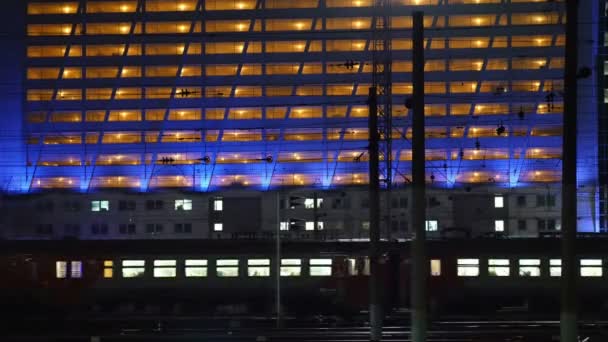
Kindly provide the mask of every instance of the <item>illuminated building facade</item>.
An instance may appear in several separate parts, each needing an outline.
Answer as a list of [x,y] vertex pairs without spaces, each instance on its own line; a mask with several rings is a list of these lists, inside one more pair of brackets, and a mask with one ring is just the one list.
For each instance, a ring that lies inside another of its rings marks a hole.
[[[246,192],[303,189],[358,191],[367,184],[367,93],[371,83],[372,53],[370,46],[373,0],[136,0],[10,1],[2,28],[25,40],[12,39],[6,44],[13,52],[3,64],[5,108],[11,112],[3,116],[1,170],[2,187],[6,193],[47,193],[60,190],[89,194],[112,189],[151,193],[166,189],[180,189],[199,193],[220,192],[238,188]],[[427,174],[431,187],[440,193],[482,191],[490,194],[523,191],[533,194],[559,191],[561,164],[562,102],[565,32],[564,1],[550,0],[395,0],[392,5],[393,91],[393,188],[406,192],[411,166],[411,114],[404,104],[411,95],[411,11],[425,11],[426,58]],[[599,232],[598,112],[597,78],[580,79],[579,204],[580,230]],[[597,0],[581,3],[581,65],[594,65],[598,29],[587,23],[599,21]]]

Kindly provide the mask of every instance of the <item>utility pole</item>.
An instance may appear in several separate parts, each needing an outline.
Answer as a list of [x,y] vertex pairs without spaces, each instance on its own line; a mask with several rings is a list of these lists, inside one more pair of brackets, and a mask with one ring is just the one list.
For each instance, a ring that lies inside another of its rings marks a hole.
[[276,261],[275,265],[276,283],[276,327],[277,329],[281,328],[281,286],[280,282],[281,278],[281,247],[280,236],[281,232],[280,225],[281,227],[280,206],[280,191],[277,191],[276,210],[277,223],[276,224]]
[[370,262],[370,276],[369,285],[370,289],[369,304],[370,326],[370,341],[380,341],[382,333],[381,305],[379,295],[379,248],[380,226],[380,190],[379,167],[379,139],[378,124],[377,101],[377,88],[372,86],[369,90],[368,107],[369,105],[369,119],[368,123],[369,133],[369,190],[370,248],[369,256]]
[[577,268],[576,249],[577,217],[577,179],[576,170],[577,148],[577,83],[578,61],[578,0],[566,0],[566,14],[567,18],[566,31],[565,66],[564,93],[563,140],[562,181],[562,231],[561,235],[562,245],[561,309],[560,330],[560,342],[578,342],[577,313]]
[[413,72],[412,76],[413,82],[413,127],[412,154],[413,198],[411,218],[415,235],[412,247],[412,262],[413,266],[412,281],[412,342],[426,342],[427,330],[427,278],[429,273],[426,249],[426,231],[425,222],[426,206],[425,183],[425,124],[424,101],[424,67],[425,63],[424,50],[424,37],[423,12],[413,12]]

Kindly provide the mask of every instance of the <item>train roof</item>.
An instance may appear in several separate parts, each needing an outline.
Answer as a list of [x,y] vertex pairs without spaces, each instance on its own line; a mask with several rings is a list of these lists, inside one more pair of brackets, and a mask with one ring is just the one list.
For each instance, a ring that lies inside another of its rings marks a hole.
[[[93,256],[105,255],[162,254],[216,254],[220,255],[235,254],[273,254],[276,249],[276,241],[272,239],[256,240],[225,239],[211,240],[207,239],[155,240],[55,240],[19,241],[0,241],[0,254],[43,254]],[[558,238],[476,238],[474,239],[448,239],[427,241],[428,252],[430,256],[457,255],[464,257],[479,255],[559,255],[562,241]],[[308,241],[289,240],[280,242],[282,254],[326,254],[331,255],[366,254],[369,249],[369,241]],[[606,253],[608,245],[608,239],[580,238],[576,240],[577,254],[583,255]],[[397,253],[403,255],[409,255],[411,241],[381,241],[380,246],[381,253]]]

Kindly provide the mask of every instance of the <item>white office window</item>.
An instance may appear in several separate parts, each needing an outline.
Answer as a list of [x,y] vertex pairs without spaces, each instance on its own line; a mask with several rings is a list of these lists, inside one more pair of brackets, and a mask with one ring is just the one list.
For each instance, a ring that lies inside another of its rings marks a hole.
[[431,276],[441,276],[441,260],[437,259],[433,259],[431,260],[430,261],[430,272]]
[[425,222],[425,227],[426,231],[438,231],[438,221],[436,220],[428,220],[426,221]]
[[495,232],[504,232],[505,228],[505,224],[504,220],[495,220],[494,223],[494,228]]
[[497,208],[504,208],[504,197],[500,195],[498,195],[494,197],[494,207]]
[[550,259],[550,276],[553,277],[561,277],[561,268],[562,262],[561,264],[561,259]]
[[[314,229],[314,221],[308,221],[306,222],[305,223],[305,230],[308,231],[313,231]],[[317,230],[323,230],[324,228],[324,222],[320,221],[318,221],[317,224]]]
[[172,278],[176,277],[176,260],[154,260],[154,267],[153,276],[156,278]]
[[213,203],[213,207],[214,211],[223,211],[223,199],[217,198],[218,199],[214,199]]
[[580,275],[583,277],[603,277],[602,263],[602,259],[580,259]]
[[289,222],[280,222],[280,230],[283,231],[288,231],[289,229]]
[[56,278],[61,279],[67,278],[67,262],[65,261],[57,261],[56,264]]
[[145,260],[122,260],[122,278],[131,278],[142,277],[145,272]]
[[185,262],[185,277],[207,277],[207,268],[208,262],[204,259],[186,259]]
[[[314,198],[306,198],[304,201],[305,208],[310,209],[314,209]],[[323,199],[319,198],[317,200],[317,208],[320,208],[323,202]]]
[[91,201],[91,211],[96,212],[105,211],[109,211],[109,201],[105,200],[93,200],[95,201]]
[[239,261],[236,259],[220,259],[216,261],[216,273],[218,277],[238,277],[239,273],[238,267]]
[[332,276],[332,259],[309,259],[309,266],[310,276]]
[[82,262],[80,261],[71,261],[70,266],[70,277],[73,278],[82,278]]
[[510,261],[507,259],[489,259],[488,262],[488,273],[490,276],[505,277],[506,277],[510,275]]
[[539,277],[541,274],[540,264],[540,260],[538,259],[520,259],[519,262],[519,275],[523,277]]
[[474,277],[479,276],[479,259],[457,259],[457,275],[461,277]]
[[248,277],[266,277],[270,276],[270,259],[248,259]]
[[177,199],[179,200],[175,200],[175,210],[191,211],[192,209],[192,200],[188,199]]
[[218,231],[223,231],[223,223],[214,223],[213,229],[215,230],[213,231],[220,232]]
[[301,259],[283,259],[282,258],[281,263],[280,273],[282,277],[291,277],[300,276],[301,274]]

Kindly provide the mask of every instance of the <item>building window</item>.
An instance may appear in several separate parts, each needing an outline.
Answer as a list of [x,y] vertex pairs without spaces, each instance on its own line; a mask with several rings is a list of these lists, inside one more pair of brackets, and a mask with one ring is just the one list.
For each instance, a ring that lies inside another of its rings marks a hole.
[[185,262],[185,277],[207,277],[207,268],[208,262],[204,259],[186,259]]
[[361,200],[361,207],[364,208],[369,208],[369,199],[365,198]]
[[[314,222],[312,221],[308,221],[306,222],[305,223],[305,230],[308,231],[314,231]],[[320,221],[318,221],[317,224],[317,229],[315,230],[323,230],[324,228],[324,222]]]
[[108,279],[113,277],[113,264],[114,264],[112,260],[105,260],[103,264],[103,277]]
[[119,233],[124,235],[125,234],[130,234],[128,235],[136,234],[136,225],[134,224],[120,224],[119,227]]
[[301,259],[282,259],[281,262],[280,275],[283,277],[291,277],[300,276],[301,274]]
[[510,275],[510,261],[507,259],[489,259],[488,262],[488,273],[490,276],[505,277],[506,277]]
[[223,231],[223,223],[214,223],[213,228],[214,231],[219,232]]
[[146,233],[151,234],[159,234],[163,232],[164,228],[162,224],[146,224]]
[[179,234],[184,233],[184,234],[188,234],[192,232],[192,224],[190,223],[175,223],[174,226],[174,232]]
[[521,195],[517,196],[517,206],[520,207],[526,207],[527,203],[526,196],[524,195]]
[[284,222],[280,222],[280,227],[279,227],[281,231],[288,231],[289,229],[289,222],[283,221]]
[[56,278],[60,279],[64,279],[67,278],[67,265],[68,265],[66,261],[57,261],[56,264]]
[[370,222],[368,221],[362,221],[361,224],[361,229],[364,230],[369,230],[370,228]]
[[65,224],[64,229],[65,234],[66,236],[77,237],[79,234],[80,236],[80,226],[77,224]]
[[309,268],[310,276],[331,276],[332,272],[332,259],[309,259]]
[[505,230],[505,224],[504,220],[495,220],[494,223],[494,231],[497,232],[504,232]]
[[266,277],[270,276],[270,259],[248,259],[248,277]]
[[525,220],[518,220],[518,230],[522,231],[527,230],[527,221]]
[[546,204],[546,196],[544,195],[537,195],[536,198],[536,206],[539,207],[544,207]]
[[122,260],[122,278],[132,278],[143,277],[145,270],[145,260]]
[[551,207],[555,207],[556,205],[556,196],[554,195],[547,195],[546,198],[547,196],[546,200],[547,206]]
[[602,259],[580,259],[580,275],[583,277],[603,277],[602,263]]
[[400,197],[399,200],[399,207],[403,209],[407,208],[408,206],[408,201],[407,197]]
[[497,208],[504,208],[504,197],[502,196],[495,196],[494,199],[494,207]]
[[425,227],[426,231],[438,231],[438,221],[436,220],[428,220],[426,221],[425,222]]
[[80,210],[80,203],[77,201],[68,201],[64,202],[64,210],[70,212],[79,212]]
[[[304,205],[306,209],[314,209],[315,207],[315,205],[314,198],[306,198],[304,201]],[[323,202],[323,199],[321,198],[317,198],[316,208],[320,208]]]
[[431,276],[441,276],[441,260],[437,259],[433,259],[431,260],[430,261],[430,272]]
[[519,262],[519,275],[523,277],[539,277],[541,273],[540,264],[540,260],[538,259],[520,259]]
[[95,201],[91,201],[91,211],[96,212],[105,211],[109,211],[109,201],[105,200],[93,200]]
[[216,272],[218,277],[238,277],[239,273],[238,267],[239,263],[238,259],[221,259],[216,261]]
[[175,210],[180,211],[178,210],[187,211],[191,211],[192,209],[192,200],[188,199],[177,199],[179,200],[175,200]]
[[118,207],[119,211],[132,211],[136,209],[136,202],[132,200],[121,200],[119,201],[119,205]]
[[561,259],[550,259],[550,269],[549,267],[551,277],[561,277]]
[[71,261],[70,266],[70,277],[75,279],[82,278],[82,262],[80,261]]
[[159,210],[163,209],[164,205],[164,202],[161,200],[147,200],[146,203],[146,210]]
[[154,260],[154,267],[153,276],[156,278],[172,278],[176,277],[176,260]]
[[223,211],[223,199],[221,198],[215,198],[213,202],[213,210],[216,211]]
[[539,231],[546,230],[546,220],[542,219],[537,219],[537,228]]
[[91,225],[91,233],[94,235],[107,235],[109,230],[108,226],[109,225],[105,223],[101,223],[99,224],[96,223]]
[[479,259],[457,259],[457,275],[461,277],[474,277],[479,276]]

